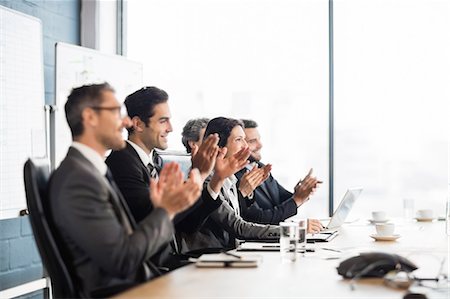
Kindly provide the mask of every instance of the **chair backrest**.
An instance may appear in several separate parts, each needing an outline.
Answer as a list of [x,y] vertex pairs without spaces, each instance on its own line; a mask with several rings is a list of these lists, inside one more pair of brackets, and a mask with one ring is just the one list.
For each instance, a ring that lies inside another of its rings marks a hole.
[[29,212],[30,221],[38,249],[44,265],[51,279],[53,295],[56,298],[76,298],[80,297],[75,287],[74,276],[70,273],[74,273],[65,262],[67,256],[62,242],[54,226],[51,215],[47,193],[47,189],[50,173],[48,159],[28,159],[24,166],[24,179],[27,203]]
[[185,176],[185,178],[187,178],[192,165],[191,160],[191,155],[180,151],[157,151],[158,156],[161,158],[161,167],[170,162],[175,162],[179,164],[181,169],[181,170]]

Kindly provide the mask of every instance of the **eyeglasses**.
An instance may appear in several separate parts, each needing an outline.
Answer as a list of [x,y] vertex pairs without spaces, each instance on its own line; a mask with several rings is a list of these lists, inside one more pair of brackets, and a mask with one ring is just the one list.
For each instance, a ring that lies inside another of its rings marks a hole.
[[89,107],[92,109],[102,111],[100,110],[105,110],[114,112],[119,114],[119,115],[122,119],[128,116],[128,112],[126,106],[124,105],[120,105],[122,106],[109,107],[95,106]]

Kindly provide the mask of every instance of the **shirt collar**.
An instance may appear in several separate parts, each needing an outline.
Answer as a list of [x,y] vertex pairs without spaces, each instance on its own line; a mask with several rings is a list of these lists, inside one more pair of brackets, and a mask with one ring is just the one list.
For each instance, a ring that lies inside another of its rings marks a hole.
[[232,187],[232,186],[236,184],[238,180],[237,179],[235,176],[236,175],[231,175],[231,176],[225,179],[223,184],[223,188],[226,190],[230,190]]
[[146,153],[140,146],[129,140],[125,140],[134,148],[143,164],[146,166],[150,163],[153,167],[153,162],[151,158],[153,153],[153,149],[150,153],[150,155],[147,155]]
[[102,176],[106,175],[107,170],[107,166],[104,161],[104,157],[103,157],[98,153],[90,147],[86,145],[79,142],[74,141],[71,146],[78,150],[87,160],[93,164],[95,168],[99,171]]
[[247,164],[246,165],[244,168],[250,171],[258,164],[256,162],[252,162]]

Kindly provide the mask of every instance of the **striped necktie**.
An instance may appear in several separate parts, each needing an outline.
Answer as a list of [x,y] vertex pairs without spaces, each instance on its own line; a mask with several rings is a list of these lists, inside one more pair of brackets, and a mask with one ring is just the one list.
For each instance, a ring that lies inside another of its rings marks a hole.
[[152,178],[158,180],[159,178],[158,170],[156,166],[155,167],[152,163],[148,163],[147,167],[149,171],[151,179]]

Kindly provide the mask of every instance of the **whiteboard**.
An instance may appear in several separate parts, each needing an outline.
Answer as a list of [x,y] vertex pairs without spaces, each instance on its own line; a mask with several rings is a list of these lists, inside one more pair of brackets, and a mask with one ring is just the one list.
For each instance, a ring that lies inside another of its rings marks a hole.
[[44,157],[46,153],[45,135],[44,88],[42,38],[42,25],[39,19],[5,8],[0,5],[0,219],[18,217],[20,209],[26,209],[26,202],[23,179],[23,165],[28,157]]
[[72,88],[87,84],[108,82],[115,89],[117,99],[122,103],[126,96],[139,89],[142,88],[143,68],[142,63],[129,60],[122,56],[103,53],[95,50],[63,43],[58,43],[56,47],[56,110],[54,113],[54,133],[51,144],[52,152],[51,159],[52,167],[56,168],[64,158],[72,141],[71,134],[65,118],[64,106]]

